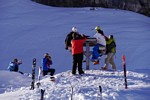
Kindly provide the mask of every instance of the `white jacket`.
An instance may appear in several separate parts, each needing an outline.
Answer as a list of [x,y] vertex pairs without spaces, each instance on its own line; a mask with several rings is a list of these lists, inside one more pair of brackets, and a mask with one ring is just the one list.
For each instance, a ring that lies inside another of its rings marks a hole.
[[99,33],[96,33],[93,37],[97,39],[97,43],[102,45],[106,46],[106,41],[104,36]]

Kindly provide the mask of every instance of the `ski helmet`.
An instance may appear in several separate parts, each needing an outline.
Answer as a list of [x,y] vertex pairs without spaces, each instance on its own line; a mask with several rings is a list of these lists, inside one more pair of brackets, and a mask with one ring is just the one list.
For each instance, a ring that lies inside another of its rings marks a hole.
[[101,30],[99,26],[97,26],[96,25],[95,30],[99,31],[97,30]]
[[72,27],[72,31],[75,32],[77,32],[77,28],[76,27]]

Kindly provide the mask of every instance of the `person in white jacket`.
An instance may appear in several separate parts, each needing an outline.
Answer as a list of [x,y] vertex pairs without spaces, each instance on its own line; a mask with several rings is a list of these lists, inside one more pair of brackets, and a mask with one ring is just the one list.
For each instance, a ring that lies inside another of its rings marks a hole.
[[[96,38],[97,42],[97,43],[94,47],[93,49],[92,56],[93,63],[94,65],[99,64],[99,60],[100,58],[103,54],[106,49],[106,37],[103,32],[100,28],[101,27],[97,26],[95,27],[96,33],[93,37]],[[101,52],[98,51],[103,51],[103,53]]]

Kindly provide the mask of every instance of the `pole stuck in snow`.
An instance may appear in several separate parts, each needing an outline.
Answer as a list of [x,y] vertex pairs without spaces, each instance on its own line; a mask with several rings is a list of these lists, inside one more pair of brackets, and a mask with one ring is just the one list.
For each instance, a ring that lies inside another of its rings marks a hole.
[[125,89],[127,89],[127,83],[126,70],[126,60],[125,55],[122,55],[122,61],[124,72],[124,77],[125,85]]
[[41,89],[41,96],[40,100],[44,100],[44,94],[45,90],[43,89]]
[[99,91],[98,95],[100,92],[100,99],[97,95],[97,100],[102,100],[102,88],[99,84]]
[[71,100],[73,100],[73,86],[71,84]]
[[102,93],[102,88],[103,87],[99,86],[100,93]]

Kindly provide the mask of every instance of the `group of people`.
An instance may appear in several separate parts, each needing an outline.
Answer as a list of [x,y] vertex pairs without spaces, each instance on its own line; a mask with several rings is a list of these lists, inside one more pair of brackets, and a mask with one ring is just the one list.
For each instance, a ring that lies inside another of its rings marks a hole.
[[83,54],[84,50],[83,49],[83,44],[86,39],[86,36],[83,34],[79,34],[76,27],[73,27],[71,32],[66,36],[65,42],[66,46],[66,50],[68,50],[72,53],[73,61],[72,70],[72,74],[75,75],[76,73],[76,69],[78,68],[79,75],[80,74],[84,74],[84,72],[82,68]]
[[[93,47],[92,56],[91,60],[92,60],[94,65],[100,64],[99,63],[100,58],[101,60],[101,56],[106,55],[104,65],[104,66],[100,68],[103,70],[108,70],[109,63],[111,65],[112,69],[112,70],[116,70],[116,66],[114,61],[114,57],[116,52],[116,45],[115,40],[113,36],[114,35],[109,35],[109,37],[105,36],[104,32],[103,32],[99,26],[96,26],[95,28],[96,32],[94,36],[92,37],[96,38],[97,42],[97,44]],[[78,68],[79,75],[80,74],[84,74],[84,71],[82,69],[83,53],[84,52],[83,49],[83,44],[85,41],[87,37],[88,36],[82,35],[84,34],[79,34],[79,32],[78,32],[76,27],[73,27],[71,32],[66,36],[65,43],[65,49],[70,51],[72,54],[73,59],[72,72],[73,75],[76,74],[76,69]]]
[[[52,69],[50,65],[52,65],[53,64],[51,56],[50,57],[49,53],[45,53],[44,56],[44,58],[42,60],[42,72],[43,76],[48,75],[49,72],[51,77],[52,75],[52,78],[55,72],[55,70],[53,67]],[[14,60],[13,58],[13,61],[9,63],[8,69],[11,71],[18,72],[22,74],[25,74],[23,72],[19,71],[19,65],[23,64],[22,63],[22,61],[17,59],[16,57]]]
[[[91,61],[93,61],[94,66],[95,65],[99,64],[101,57],[101,56],[106,55],[104,65],[101,69],[106,70],[108,70],[109,63],[111,65],[112,69],[112,70],[116,70],[116,66],[114,60],[114,56],[116,52],[116,45],[115,40],[113,36],[114,35],[109,35],[109,37],[105,36],[104,33],[99,26],[96,26],[95,28],[96,32],[94,36],[92,37],[96,38],[97,42],[97,43],[93,48],[92,56]],[[83,34],[79,34],[79,33],[76,27],[72,27],[72,29],[70,33],[66,36],[65,43],[65,49],[70,51],[72,54],[73,63],[72,66],[72,74],[75,75],[76,73],[77,68],[80,75],[84,74],[84,72],[82,68],[83,54],[84,52],[83,45],[88,36],[86,36]],[[55,72],[55,69],[49,66],[53,64],[51,56],[47,53],[46,54],[45,52],[44,57],[42,60],[42,70],[43,76],[47,75],[49,72],[51,76],[53,76]],[[19,71],[19,65],[22,64],[22,61],[16,58],[9,64],[8,69],[11,71],[19,72],[19,73],[23,74],[23,72]]]
[[95,27],[96,33],[93,37],[96,38],[97,42],[97,43],[94,47],[93,49],[92,56],[93,63],[94,65],[99,64],[99,60],[101,59],[101,56],[106,55],[105,60],[104,64],[105,63],[103,67],[101,67],[101,69],[106,70],[108,70],[109,63],[111,65],[112,69],[112,70],[116,70],[116,66],[114,61],[114,57],[116,52],[116,43],[114,38],[113,35],[109,35],[109,36],[108,38],[100,28],[101,27],[97,26]]

